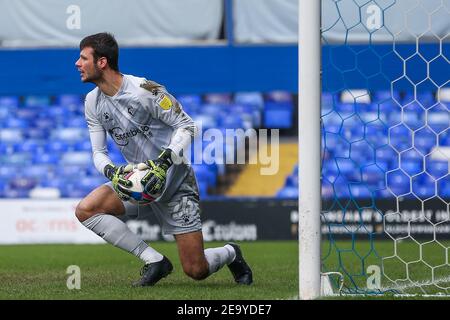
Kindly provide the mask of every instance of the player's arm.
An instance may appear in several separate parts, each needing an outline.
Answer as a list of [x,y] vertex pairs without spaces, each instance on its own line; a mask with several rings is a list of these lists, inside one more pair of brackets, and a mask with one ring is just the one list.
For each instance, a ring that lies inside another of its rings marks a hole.
[[106,176],[112,183],[114,189],[120,198],[125,201],[129,199],[129,192],[124,187],[130,186],[131,182],[123,178],[124,173],[132,171],[131,165],[115,166],[109,157],[108,154],[106,139],[106,131],[95,116],[89,103],[89,95],[86,100],[85,111],[85,115],[88,127],[92,149],[94,164],[97,170]]

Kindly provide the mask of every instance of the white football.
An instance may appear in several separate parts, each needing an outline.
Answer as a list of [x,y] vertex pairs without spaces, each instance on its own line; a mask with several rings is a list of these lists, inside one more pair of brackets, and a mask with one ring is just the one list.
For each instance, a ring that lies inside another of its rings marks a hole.
[[144,187],[141,182],[141,179],[147,174],[149,170],[141,170],[134,168],[131,172],[126,174],[124,178],[132,182],[132,186],[125,188],[131,192],[131,196],[130,201],[137,204],[148,204],[154,201],[156,199],[149,195],[144,192]]

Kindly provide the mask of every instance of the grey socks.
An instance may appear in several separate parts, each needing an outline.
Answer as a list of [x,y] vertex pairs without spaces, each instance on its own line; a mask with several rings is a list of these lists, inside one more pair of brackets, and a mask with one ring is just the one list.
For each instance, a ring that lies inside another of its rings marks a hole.
[[109,243],[124,250],[129,252],[143,260],[144,262],[149,263],[162,260],[163,256],[149,246],[128,228],[126,224],[115,216],[107,214],[97,214],[82,222],[85,227],[91,230]]

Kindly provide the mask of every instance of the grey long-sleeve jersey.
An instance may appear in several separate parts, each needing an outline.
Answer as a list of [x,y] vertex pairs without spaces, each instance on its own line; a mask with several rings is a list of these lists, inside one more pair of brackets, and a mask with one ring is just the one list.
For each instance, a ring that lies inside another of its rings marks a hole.
[[[110,135],[120,150],[127,162],[135,164],[151,159],[156,159],[164,148],[170,148],[178,154],[183,145],[190,143],[190,138],[195,135],[196,127],[193,121],[183,110],[179,102],[167,92],[165,88],[155,82],[129,75],[124,75],[121,87],[114,96],[107,96],[97,88],[87,94],[85,104],[85,115],[89,130],[92,147],[94,163],[96,167],[102,174],[106,165],[113,163],[108,155],[106,139],[106,132]],[[169,169],[166,182],[166,188],[158,201],[164,201],[169,200],[192,168],[184,160],[182,164],[173,164]]]

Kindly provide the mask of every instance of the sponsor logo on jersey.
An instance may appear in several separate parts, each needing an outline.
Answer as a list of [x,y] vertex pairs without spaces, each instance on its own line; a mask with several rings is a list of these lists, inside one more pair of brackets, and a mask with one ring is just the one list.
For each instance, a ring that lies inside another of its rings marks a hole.
[[129,139],[134,137],[140,134],[152,135],[150,131],[150,127],[145,125],[143,126],[138,127],[140,128],[133,128],[127,131],[125,131],[121,128],[119,127],[115,127],[109,130],[109,133],[116,143],[116,144],[120,146],[124,146],[128,145],[129,141]]
[[169,110],[172,106],[172,102],[168,96],[164,94],[161,94],[156,101],[159,106],[164,110]]

